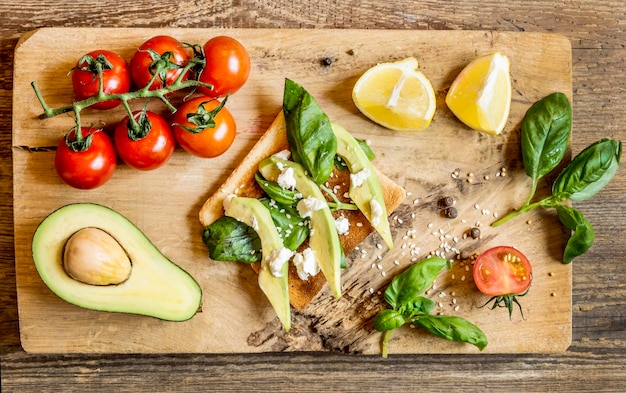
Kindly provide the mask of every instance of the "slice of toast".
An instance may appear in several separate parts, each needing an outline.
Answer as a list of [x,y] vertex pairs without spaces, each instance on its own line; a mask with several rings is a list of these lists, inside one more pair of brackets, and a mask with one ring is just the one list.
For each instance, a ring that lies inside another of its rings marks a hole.
[[[258,164],[264,159],[278,152],[289,148],[283,111],[281,111],[268,129],[246,156],[240,164],[230,175],[217,191],[203,205],[199,213],[200,222],[205,227],[209,225],[224,215],[223,202],[228,195],[234,195],[250,197],[260,197],[263,193],[253,177],[258,170]],[[326,280],[321,273],[306,280],[302,280],[298,277],[295,267],[290,264],[289,279],[289,289],[290,301],[293,307],[299,310],[304,309],[318,294],[326,284]],[[350,229],[348,234],[340,235],[340,240],[345,254],[347,255],[368,236],[375,230],[359,211],[346,211],[334,214],[343,214],[350,222]],[[377,171],[384,197],[385,204],[389,215],[398,207],[405,197],[406,193],[404,189],[383,174]],[[327,183],[327,187],[335,190],[338,197],[342,199],[342,195],[349,187],[349,172],[335,170]],[[258,264],[253,264],[253,268],[258,272]]]

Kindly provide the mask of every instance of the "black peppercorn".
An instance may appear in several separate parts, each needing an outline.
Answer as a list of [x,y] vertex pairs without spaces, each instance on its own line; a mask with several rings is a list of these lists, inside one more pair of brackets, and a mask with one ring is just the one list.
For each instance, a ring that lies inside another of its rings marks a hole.
[[444,208],[449,207],[454,205],[455,201],[452,197],[448,196],[449,197],[444,197],[439,200],[439,205]]
[[456,218],[458,215],[457,209],[453,207],[448,207],[444,209],[444,215],[448,218]]
[[475,227],[474,227],[470,229],[469,234],[473,239],[477,239],[480,237],[481,233],[479,228]]

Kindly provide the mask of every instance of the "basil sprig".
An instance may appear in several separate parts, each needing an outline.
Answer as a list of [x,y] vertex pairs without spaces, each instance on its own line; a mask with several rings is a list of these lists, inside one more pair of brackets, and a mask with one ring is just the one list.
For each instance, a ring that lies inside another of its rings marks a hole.
[[563,158],[571,133],[571,108],[566,96],[561,93],[553,93],[534,104],[527,112],[522,122],[522,155],[526,172],[531,178],[533,182],[529,198],[524,205],[493,223],[494,227],[502,224],[519,215],[539,207],[556,209],[558,217],[564,226],[573,231],[564,251],[563,261],[566,265],[576,257],[585,253],[592,245],[594,238],[594,231],[592,225],[580,212],[564,203],[570,200],[576,202],[584,201],[597,193],[613,178],[620,164],[622,145],[620,141],[608,138],[604,138],[591,144],[579,153],[560,173],[553,184],[551,195],[539,201],[531,203],[539,180],[554,169]]
[[480,328],[468,321],[460,317],[431,314],[435,307],[435,302],[421,295],[432,284],[442,270],[449,267],[449,262],[445,259],[433,256],[413,265],[402,273],[394,277],[391,283],[384,292],[385,301],[393,308],[382,310],[374,319],[374,329],[384,333],[382,343],[382,355],[385,359],[388,354],[388,344],[393,330],[402,326],[407,323],[411,323],[422,328],[435,336],[452,341],[469,343],[482,350],[487,346],[487,338]]

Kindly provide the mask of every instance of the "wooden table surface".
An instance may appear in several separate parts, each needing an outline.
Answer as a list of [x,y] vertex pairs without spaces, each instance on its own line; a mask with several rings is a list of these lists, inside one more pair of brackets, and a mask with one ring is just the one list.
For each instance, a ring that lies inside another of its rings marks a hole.
[[523,0],[459,1],[331,1],[297,2],[270,0],[217,1],[159,1],[137,0],[131,2],[8,0],[0,5],[0,171],[0,352],[2,392],[130,391],[134,392],[189,391],[340,391],[344,392],[417,391],[558,391],[571,392],[626,391],[626,270],[623,265],[626,261],[626,171],[622,168],[612,182],[591,200],[574,205],[593,223],[597,239],[588,253],[573,262],[573,321],[572,344],[565,353],[542,355],[391,355],[387,360],[379,357],[321,353],[276,353],[245,355],[186,354],[166,355],[28,355],[20,346],[13,241],[13,183],[11,133],[13,52],[19,36],[38,27],[204,27],[262,28],[483,30],[549,32],[564,34],[571,41],[573,69],[573,154],[604,136],[626,141],[626,21],[626,4],[621,0],[573,0],[557,2]]

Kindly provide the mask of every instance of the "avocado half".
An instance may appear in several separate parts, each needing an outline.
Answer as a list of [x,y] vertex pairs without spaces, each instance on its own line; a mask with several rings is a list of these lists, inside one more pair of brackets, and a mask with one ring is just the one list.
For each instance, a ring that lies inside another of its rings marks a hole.
[[[41,222],[34,234],[32,244],[33,259],[37,270],[43,281],[57,296],[74,305],[89,309],[101,311],[138,314],[171,321],[182,321],[190,319],[200,309],[202,294],[201,287],[192,276],[164,256],[140,230],[126,218],[112,209],[92,203],[77,203],[64,206],[53,212]],[[72,235],[81,229],[90,227],[100,229],[112,236],[126,252],[132,264],[130,276],[121,283],[113,285],[91,285],[76,280],[68,275],[63,266],[63,259],[65,244]]]

